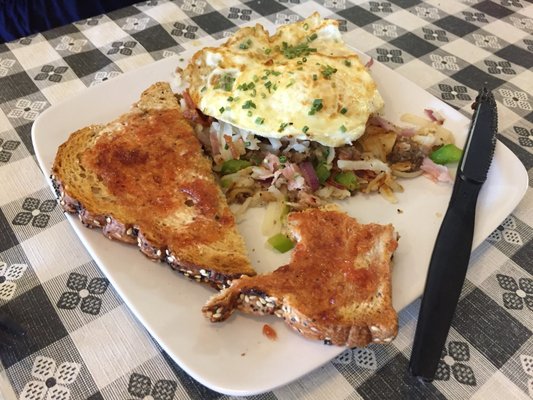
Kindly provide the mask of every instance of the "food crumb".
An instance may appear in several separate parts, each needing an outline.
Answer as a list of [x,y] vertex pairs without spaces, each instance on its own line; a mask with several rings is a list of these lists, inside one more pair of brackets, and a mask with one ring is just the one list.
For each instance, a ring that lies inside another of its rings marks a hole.
[[264,324],[262,331],[265,336],[269,339],[272,340],[276,340],[277,338],[277,334],[275,330],[269,325],[268,324]]
[[436,212],[436,214],[435,214],[437,218],[442,218],[443,214],[440,212]]
[[403,212],[403,210],[398,208],[397,211],[398,214],[402,214]]
[[242,352],[244,353],[241,353],[241,357],[244,357],[246,354],[246,352]]

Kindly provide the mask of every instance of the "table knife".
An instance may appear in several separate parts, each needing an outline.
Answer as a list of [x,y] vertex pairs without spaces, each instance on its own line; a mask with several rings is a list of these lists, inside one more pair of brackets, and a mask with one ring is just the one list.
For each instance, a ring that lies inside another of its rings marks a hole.
[[478,195],[486,179],[495,149],[497,128],[497,109],[493,94],[486,88],[482,88],[479,93],[473,106],[474,110],[471,125],[455,179],[451,197],[434,246],[422,299],[409,366],[412,375],[424,381],[430,381],[434,378],[464,282],[471,252],[475,221],[475,212]]

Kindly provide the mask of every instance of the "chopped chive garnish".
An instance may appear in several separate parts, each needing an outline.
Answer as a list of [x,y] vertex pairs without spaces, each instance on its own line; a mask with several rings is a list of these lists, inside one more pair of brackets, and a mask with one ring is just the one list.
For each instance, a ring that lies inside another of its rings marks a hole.
[[348,111],[347,108],[343,107],[340,111],[341,114],[344,114]]
[[262,125],[264,122],[264,118],[260,117],[258,117],[255,119],[255,123],[259,125]]
[[252,116],[252,112],[250,109],[247,113],[247,116],[250,117]]
[[255,109],[256,107],[255,102],[254,104],[251,100],[247,100],[242,106],[243,109],[248,109],[253,108]]
[[302,60],[303,62],[307,62],[307,57],[303,57]]
[[287,157],[283,155],[279,156],[279,159],[280,163],[284,163],[287,162]]
[[246,83],[246,82],[237,87],[237,89],[244,91],[255,88],[255,84],[254,82],[250,82]]
[[308,36],[307,40],[310,42],[316,40],[318,36],[316,33],[311,34],[313,35]]
[[239,46],[239,48],[245,50],[249,49],[252,43],[251,39],[249,39],[244,42],[242,42]]
[[309,28],[309,27],[308,23],[304,23],[303,26],[304,30],[308,30]]
[[313,79],[315,82],[318,78],[317,74],[313,74]]
[[304,133],[307,133],[309,129],[309,128],[308,126],[304,126],[302,129],[303,134]]
[[266,55],[270,54],[272,50],[271,48],[266,48],[264,51]]
[[224,113],[225,109],[226,108],[222,107],[219,109],[220,113]]
[[347,128],[343,125],[341,125],[339,129],[340,129],[340,131],[344,133],[345,131],[346,133]]
[[349,67],[351,66],[351,61],[347,60],[346,61],[345,59],[344,64]]
[[281,51],[286,58],[291,59],[301,56],[305,56],[318,50],[315,48],[310,48],[307,43],[303,43],[296,45],[290,45],[286,42],[283,42]]
[[201,92],[205,92],[207,88],[204,86],[201,88]]
[[231,96],[229,96],[227,99],[228,102],[231,102],[235,99]]
[[331,79],[331,75],[336,72],[337,72],[337,69],[328,65],[324,67],[323,68],[321,71],[322,74],[325,79]]
[[259,80],[259,77],[256,75],[253,76],[253,81],[256,82]]
[[286,123],[281,123],[279,128],[278,131],[279,132],[281,132],[290,124]]
[[318,111],[320,111],[323,107],[322,99],[314,99],[310,110],[308,113],[308,115],[313,115]]

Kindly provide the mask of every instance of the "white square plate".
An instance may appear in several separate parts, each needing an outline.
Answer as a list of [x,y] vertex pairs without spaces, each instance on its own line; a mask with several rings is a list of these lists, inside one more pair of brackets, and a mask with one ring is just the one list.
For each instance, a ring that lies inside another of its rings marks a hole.
[[[232,395],[249,395],[265,392],[293,381],[329,361],[344,350],[302,338],[275,317],[253,317],[237,313],[224,323],[213,324],[204,319],[199,309],[213,293],[212,289],[189,280],[162,264],[155,264],[140,254],[136,247],[108,240],[99,231],[87,229],[74,217],[69,215],[68,219],[87,249],[136,316],[170,356],[191,376],[213,390]],[[378,195],[359,195],[339,203],[349,214],[362,222],[393,223],[401,238],[394,258],[393,281],[393,303],[398,311],[421,295],[434,242],[453,187],[448,184],[437,184],[423,177],[402,181],[405,191],[399,194],[397,204],[390,204]],[[142,91],[157,81],[172,81],[172,73],[178,65],[184,66],[194,51],[189,51],[179,56],[162,60],[90,88],[60,104],[54,105],[40,115],[33,125],[32,138],[38,161],[44,173],[48,176],[58,147],[72,132],[91,123],[105,123],[126,112]],[[517,158],[502,144],[498,142],[488,179],[481,192],[477,208],[474,247],[480,244],[517,205],[527,189],[527,173]],[[398,123],[401,115],[407,112],[422,115],[425,108],[436,110],[445,117],[445,126],[454,133],[459,147],[465,142],[470,121],[455,110],[377,61],[370,68],[385,101],[384,117]],[[264,210],[252,208],[238,227],[245,238],[254,267],[259,273],[273,270],[287,261],[290,254],[278,255],[267,247],[259,229]],[[275,342],[261,334],[264,323],[270,324],[279,336]],[[369,58],[362,54],[363,63]]]

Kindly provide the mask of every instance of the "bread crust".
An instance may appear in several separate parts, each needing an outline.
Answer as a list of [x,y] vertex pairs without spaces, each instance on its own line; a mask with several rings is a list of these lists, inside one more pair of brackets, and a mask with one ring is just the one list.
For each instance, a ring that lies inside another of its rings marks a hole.
[[191,279],[209,284],[219,289],[228,286],[232,280],[241,276],[255,274],[248,258],[244,241],[238,232],[233,216],[211,170],[211,163],[204,154],[192,128],[182,116],[178,102],[167,83],[158,82],[143,92],[139,100],[128,113],[105,125],[92,125],[76,131],[59,147],[52,169],[51,179],[60,203],[65,211],[77,214],[81,222],[89,228],[98,228],[110,239],[137,245],[142,253],[152,260],[165,262]]
[[322,341],[327,344],[352,347],[366,346],[370,343],[388,343],[396,336],[398,327],[397,315],[392,305],[391,290],[391,258],[397,246],[396,236],[392,225],[360,224],[346,214],[329,206],[324,209],[310,209],[289,214],[288,221],[291,235],[298,241],[290,262],[271,273],[252,277],[243,277],[232,282],[231,286],[211,298],[203,308],[203,314],[213,322],[225,321],[235,310],[261,315],[270,314],[283,318],[288,325],[307,338]]

